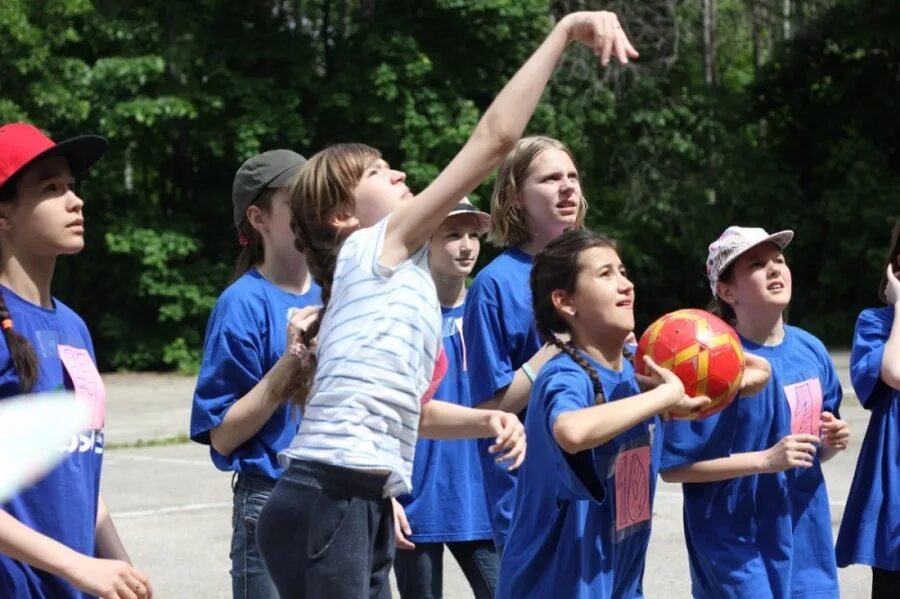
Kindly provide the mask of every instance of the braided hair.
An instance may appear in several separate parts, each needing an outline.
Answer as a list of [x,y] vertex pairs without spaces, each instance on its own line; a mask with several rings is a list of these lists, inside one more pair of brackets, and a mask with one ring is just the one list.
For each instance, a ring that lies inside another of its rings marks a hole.
[[[574,293],[579,269],[579,257],[585,250],[596,247],[612,249],[618,251],[618,246],[614,239],[583,229],[568,231],[550,243],[539,253],[535,256],[530,278],[530,284],[536,325],[539,333],[545,341],[553,345],[573,359],[588,375],[591,381],[597,404],[605,401],[599,373],[584,357],[570,341],[563,341],[557,334],[571,332],[568,324],[552,303],[551,295],[554,290],[563,290],[569,294]],[[631,352],[626,349],[622,351],[627,359],[632,360]]]
[[[295,237],[295,247],[305,255],[312,278],[321,288],[322,307],[316,319],[303,334],[301,341],[309,347],[318,335],[331,295],[338,254],[343,239],[340,231],[330,223],[332,217],[342,211],[352,211],[355,207],[353,191],[362,177],[366,166],[381,156],[377,150],[362,144],[337,144],[320,151],[311,158],[292,183],[290,189],[291,227]],[[309,360],[299,361],[285,380],[274,387],[273,396],[280,401],[288,400],[303,410],[314,379],[316,362],[312,354]]]
[[[15,331],[13,319],[4,297],[0,293],[0,328],[7,344],[14,368],[19,378],[22,393],[28,393],[33,389],[38,377],[38,361],[34,349],[28,339]],[[0,204],[5,205],[13,204],[17,200],[16,189],[16,183],[15,179],[9,179],[0,189]]]

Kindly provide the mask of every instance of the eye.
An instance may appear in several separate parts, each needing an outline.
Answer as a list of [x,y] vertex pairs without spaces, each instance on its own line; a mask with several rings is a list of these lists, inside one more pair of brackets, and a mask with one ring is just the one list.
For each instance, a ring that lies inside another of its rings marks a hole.
[[455,240],[460,238],[460,234],[457,232],[450,232],[446,235],[448,239]]

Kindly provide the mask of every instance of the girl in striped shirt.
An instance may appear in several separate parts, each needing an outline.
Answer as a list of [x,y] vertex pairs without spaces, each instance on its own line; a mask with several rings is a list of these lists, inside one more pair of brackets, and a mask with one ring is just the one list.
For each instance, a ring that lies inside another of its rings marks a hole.
[[[387,578],[394,552],[393,519],[389,497],[409,492],[413,453],[418,430],[433,438],[498,437],[492,449],[517,467],[524,449],[521,425],[515,415],[436,402],[421,407],[420,399],[429,388],[441,346],[440,308],[427,265],[427,241],[458,201],[476,187],[509,151],[522,133],[560,56],[572,40],[593,48],[605,66],[612,55],[624,63],[637,56],[612,12],[581,13],[566,16],[496,98],[463,148],[432,184],[415,197],[405,184],[405,174],[390,168],[375,149],[354,143],[330,147],[314,156],[292,185],[292,223],[298,247],[306,254],[312,275],[322,288],[323,308],[318,319],[299,335],[306,343],[295,343],[292,350],[301,360],[281,387],[281,396],[298,400],[305,407],[302,425],[290,448],[281,454],[286,467],[259,519],[258,539],[266,564],[282,597],[389,597]],[[312,338],[319,339],[314,357],[307,346]]]

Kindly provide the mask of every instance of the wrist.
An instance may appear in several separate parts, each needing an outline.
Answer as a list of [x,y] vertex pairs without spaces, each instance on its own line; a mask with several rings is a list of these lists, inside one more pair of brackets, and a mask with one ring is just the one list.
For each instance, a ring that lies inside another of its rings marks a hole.
[[53,573],[70,582],[74,579],[76,575],[84,569],[82,560],[90,558],[67,547],[58,553],[54,552],[47,556],[48,562],[48,570]]
[[752,453],[753,459],[752,468],[756,474],[765,474],[777,472],[777,470],[772,468],[772,462],[770,458],[768,449]]

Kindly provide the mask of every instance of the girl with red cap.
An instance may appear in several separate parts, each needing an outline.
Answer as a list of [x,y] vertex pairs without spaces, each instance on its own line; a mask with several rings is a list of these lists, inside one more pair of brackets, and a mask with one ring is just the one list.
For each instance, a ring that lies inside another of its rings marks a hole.
[[75,192],[75,179],[101,157],[108,143],[100,136],[82,136],[55,144],[32,125],[19,123],[0,126],[0,330],[0,400],[21,394],[61,389],[73,390],[78,401],[85,403],[91,416],[88,430],[79,433],[64,450],[70,454],[49,474],[7,502],[0,508],[0,596],[7,598],[78,598],[86,596],[127,599],[147,598],[153,595],[147,578],[132,566],[99,491],[106,393],[97,369],[91,338],[85,323],[73,310],[49,294],[57,256],[79,253],[84,246],[84,202]]

